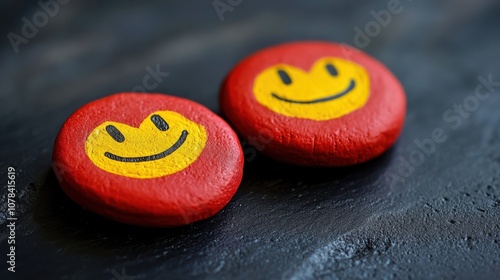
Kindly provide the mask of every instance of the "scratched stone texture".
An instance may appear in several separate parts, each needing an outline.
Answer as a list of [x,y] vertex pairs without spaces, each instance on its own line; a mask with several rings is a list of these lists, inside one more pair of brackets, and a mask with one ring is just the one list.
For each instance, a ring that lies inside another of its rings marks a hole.
[[[2,44],[0,48],[0,104],[1,146],[0,179],[2,183],[0,224],[1,279],[374,279],[498,279],[500,275],[500,89],[500,35],[500,3],[496,1],[400,1],[397,13],[377,28],[371,23],[392,1],[243,1],[219,17],[211,1],[190,3],[103,1],[73,1],[64,5],[25,43],[20,43],[16,54],[7,33],[22,34],[23,16],[32,21],[34,13],[44,10],[34,1],[29,5],[20,1],[5,1],[0,4]],[[71,201],[60,189],[51,170],[51,155],[54,139],[63,122],[75,109],[96,98],[142,86],[149,68],[170,73],[150,90],[190,98],[218,112],[218,86],[231,67],[245,56],[261,48],[283,42],[309,39],[342,42],[359,47],[388,66],[401,81],[408,96],[408,111],[404,130],[397,144],[384,155],[368,163],[347,168],[314,169],[289,166],[271,160],[259,154],[245,166],[243,183],[227,207],[210,219],[180,228],[166,229],[146,229],[120,225],[88,212]],[[8,165],[17,168],[16,274],[7,271],[6,186]],[[446,140],[417,155],[417,142],[431,138],[434,129],[445,131]],[[373,34],[361,40],[357,36],[356,27],[364,30],[368,26]],[[457,111],[464,103],[469,110],[462,115]],[[478,86],[484,100],[473,97]]]

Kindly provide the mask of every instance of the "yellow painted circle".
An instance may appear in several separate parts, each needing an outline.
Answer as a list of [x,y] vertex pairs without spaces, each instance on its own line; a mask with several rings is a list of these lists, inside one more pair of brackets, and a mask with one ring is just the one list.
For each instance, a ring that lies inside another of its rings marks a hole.
[[147,179],[167,176],[185,169],[199,157],[205,147],[207,139],[207,134],[204,127],[189,120],[178,113],[171,111],[158,111],[150,115],[142,122],[138,128],[116,122],[105,122],[94,129],[85,141],[85,152],[94,164],[105,171],[126,177]]
[[363,107],[369,98],[370,90],[370,78],[364,67],[351,61],[333,57],[325,57],[316,61],[309,72],[287,64],[280,64],[272,66],[259,73],[254,82],[253,91],[257,100],[260,104],[277,113],[285,116],[322,121],[341,117]]

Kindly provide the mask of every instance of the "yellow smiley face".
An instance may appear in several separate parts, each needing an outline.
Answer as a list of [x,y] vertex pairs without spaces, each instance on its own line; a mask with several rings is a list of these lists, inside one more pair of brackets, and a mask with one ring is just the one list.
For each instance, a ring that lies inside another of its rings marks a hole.
[[287,64],[279,64],[270,67],[258,74],[254,82],[253,91],[258,102],[274,112],[285,116],[322,121],[341,117],[363,107],[369,98],[370,90],[370,81],[369,76],[365,68],[354,62],[334,57],[325,57],[316,61],[309,72]]
[[108,172],[123,176],[142,179],[163,177],[180,171],[186,168],[198,158],[205,147],[207,139],[207,134],[204,127],[187,119],[178,113],[171,111],[159,111],[151,114],[142,122],[138,128],[132,127],[126,124],[115,122],[105,122],[94,129],[85,141],[85,152],[93,163],[98,167]]

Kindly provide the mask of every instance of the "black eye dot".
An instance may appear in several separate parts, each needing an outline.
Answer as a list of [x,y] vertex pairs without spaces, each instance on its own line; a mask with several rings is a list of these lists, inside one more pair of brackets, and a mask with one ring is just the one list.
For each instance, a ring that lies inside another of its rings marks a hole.
[[338,73],[335,67],[330,63],[326,65],[326,69],[329,73],[329,74],[333,76],[337,76],[338,74]]
[[277,72],[281,79],[284,84],[288,85],[292,83],[292,81],[289,75],[283,70],[278,70]]
[[106,130],[111,137],[116,141],[120,143],[125,141],[125,137],[124,136],[116,127],[112,125],[108,125],[107,127],[106,125]]
[[151,115],[151,120],[159,130],[164,131],[168,130],[169,128],[168,124],[167,123],[161,116],[157,115],[153,115],[152,117]]

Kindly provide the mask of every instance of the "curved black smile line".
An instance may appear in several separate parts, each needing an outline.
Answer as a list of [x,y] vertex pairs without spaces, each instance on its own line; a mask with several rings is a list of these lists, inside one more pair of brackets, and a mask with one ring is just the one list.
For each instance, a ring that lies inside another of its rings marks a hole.
[[189,133],[185,130],[183,130],[180,137],[179,138],[172,146],[163,152],[154,155],[139,157],[123,157],[115,155],[111,153],[107,152],[104,155],[109,158],[113,160],[124,162],[139,162],[152,161],[156,160],[161,159],[169,155],[178,149],[185,141]]
[[310,104],[324,102],[336,99],[341,97],[349,93],[354,88],[356,84],[354,80],[351,79],[349,86],[346,89],[339,93],[326,97],[312,100],[308,101],[302,101],[292,100],[282,97],[279,96],[272,92],[272,96],[279,100],[291,103],[304,104]]

